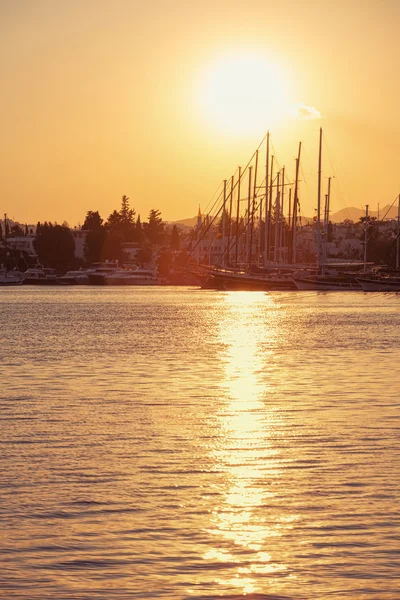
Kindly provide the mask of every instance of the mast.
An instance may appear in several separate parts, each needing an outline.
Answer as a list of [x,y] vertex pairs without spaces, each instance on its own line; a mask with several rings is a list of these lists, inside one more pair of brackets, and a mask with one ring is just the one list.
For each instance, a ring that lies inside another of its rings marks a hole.
[[282,171],[282,190],[281,194],[280,213],[280,258],[279,262],[283,263],[284,239],[284,199],[285,177],[285,166],[283,166]]
[[326,265],[327,258],[328,236],[329,221],[330,203],[330,191],[331,179],[329,176],[328,181],[328,192],[325,196],[324,217],[324,224],[323,222],[324,227],[323,248],[323,253],[322,274],[324,274]]
[[250,257],[251,259],[253,248],[253,243],[254,221],[256,208],[257,186],[257,182],[258,160],[258,156],[259,152],[257,148],[256,153],[255,162],[254,175],[253,194],[252,203],[251,218],[250,241]]
[[368,229],[368,219],[369,221],[368,212],[369,205],[366,205],[365,219],[365,223],[364,244],[364,274],[366,273],[367,257],[367,249]]
[[232,210],[233,199],[234,179],[234,175],[232,175],[231,178],[230,194],[229,197],[230,198],[229,205],[229,210],[228,231],[228,237],[227,254],[226,259],[227,265],[229,265],[230,259],[230,252],[231,232]]
[[396,243],[396,268],[398,271],[400,264],[400,195],[399,193],[398,200],[398,233]]
[[227,198],[226,196],[227,184],[227,180],[225,179],[223,183],[223,200],[222,221],[222,249],[223,263],[226,264],[225,247],[225,239],[226,217],[226,202]]
[[297,224],[297,217],[298,195],[299,167],[300,165],[301,147],[303,143],[299,142],[298,155],[296,162],[295,182],[293,204],[292,226],[291,235],[290,254],[290,258],[289,262],[293,263],[295,256],[295,236]]
[[268,189],[269,167],[269,147],[270,135],[267,131],[266,160],[265,187],[265,212],[264,235],[264,267],[268,266],[267,265],[268,259],[268,238],[269,218],[270,218],[268,210]]
[[275,228],[274,251],[274,261],[275,265],[277,263],[278,245],[279,220],[279,216],[280,210],[279,206],[280,184],[280,172],[278,172],[277,177],[277,191],[275,207]]
[[252,181],[252,166],[249,166],[248,192],[248,229],[246,238],[247,244],[247,260],[249,267],[251,263],[251,254],[250,237],[249,232],[251,220],[251,203]]
[[237,206],[236,221],[235,244],[235,265],[237,268],[238,260],[238,247],[239,229],[239,225],[240,203],[240,197],[241,175],[241,166],[239,166],[238,169],[238,173],[237,196]]
[[321,251],[321,185],[322,163],[322,128],[320,128],[319,145],[318,175],[318,187],[317,210],[317,220],[316,224],[317,228],[316,236],[317,254],[317,266],[320,267]]
[[271,220],[272,212],[272,201],[273,181],[273,177],[274,155],[271,158],[271,165],[270,174],[269,187],[268,210],[268,224],[267,247],[267,262],[269,259],[271,240],[271,236],[272,230],[271,232],[272,218]]

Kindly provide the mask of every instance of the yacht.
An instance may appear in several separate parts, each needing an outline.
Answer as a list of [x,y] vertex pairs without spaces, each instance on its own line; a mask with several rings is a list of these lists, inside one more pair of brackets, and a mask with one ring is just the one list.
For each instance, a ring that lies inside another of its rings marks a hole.
[[131,269],[127,269],[116,267],[101,266],[88,274],[89,283],[93,285],[105,285],[109,286],[130,285],[139,285],[143,286],[154,285],[159,285],[163,282],[157,275],[156,269],[147,269],[141,268]]
[[23,284],[46,285],[55,285],[58,283],[57,278],[57,274],[56,269],[50,268],[46,268],[41,265],[37,265],[34,267],[25,270]]
[[386,277],[364,278],[359,277],[357,280],[363,291],[368,292],[400,292],[400,277]]
[[4,267],[0,271],[0,286],[21,285],[24,279],[24,275],[20,271],[16,270],[7,271]]
[[64,275],[57,278],[58,283],[64,285],[89,285],[89,272],[93,272],[94,269],[90,270],[81,270],[69,271]]

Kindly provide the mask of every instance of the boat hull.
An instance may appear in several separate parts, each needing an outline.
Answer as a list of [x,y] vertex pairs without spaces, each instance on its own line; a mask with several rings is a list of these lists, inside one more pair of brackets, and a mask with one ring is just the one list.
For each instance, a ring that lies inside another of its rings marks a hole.
[[250,276],[246,277],[246,276],[222,274],[211,274],[209,278],[203,286],[203,289],[212,289],[232,291],[286,291],[295,290],[296,288],[293,282],[290,278],[273,278]]
[[99,274],[89,274],[89,282],[91,285],[104,286],[148,286],[161,285],[161,281],[155,278],[137,277],[111,277]]
[[321,281],[310,279],[292,278],[295,284],[297,289],[301,291],[361,291],[361,286],[355,281]]
[[397,281],[383,280],[363,279],[359,278],[361,279],[357,279],[363,291],[368,292],[400,292],[400,281],[396,280]]
[[38,285],[43,286],[58,285],[58,281],[55,279],[37,279],[28,277],[23,280],[23,284],[26,285]]

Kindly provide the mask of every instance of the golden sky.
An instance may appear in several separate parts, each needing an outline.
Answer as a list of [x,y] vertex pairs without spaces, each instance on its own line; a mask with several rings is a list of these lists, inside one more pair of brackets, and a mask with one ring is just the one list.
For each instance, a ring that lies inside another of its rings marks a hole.
[[[200,202],[203,212],[222,179],[229,178],[239,164],[243,166],[269,127],[276,157],[293,174],[298,141],[303,140],[303,168],[300,196],[303,215],[312,215],[316,205],[318,130],[322,125],[325,139],[323,177],[334,176],[332,210],[369,203],[372,210],[391,203],[400,191],[400,122],[399,115],[400,2],[396,0],[293,0],[273,1],[203,0],[0,0],[1,143],[0,211],[19,221],[67,220],[71,226],[83,221],[87,210],[98,210],[105,219],[125,193],[144,221],[151,207],[160,209],[166,221],[195,216]],[[295,106],[309,107],[315,119],[300,119]]]

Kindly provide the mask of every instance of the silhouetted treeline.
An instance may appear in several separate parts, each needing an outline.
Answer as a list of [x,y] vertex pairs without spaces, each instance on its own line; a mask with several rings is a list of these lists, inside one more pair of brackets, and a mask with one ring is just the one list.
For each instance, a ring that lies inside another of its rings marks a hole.
[[49,267],[55,268],[59,272],[65,272],[68,268],[72,268],[76,265],[75,252],[75,242],[71,231],[67,224],[59,225],[45,222],[43,225],[39,222],[36,229],[36,236],[33,244],[40,263]]
[[[140,215],[136,216],[136,210],[130,207],[129,198],[124,195],[121,201],[121,206],[119,210],[114,210],[109,216],[105,223],[98,211],[88,211],[82,228],[88,231],[85,243],[85,262],[89,264],[106,260],[115,260],[124,261],[124,243],[133,243],[139,248],[137,261],[143,263],[151,261],[151,247],[165,244],[167,236],[160,211],[153,209],[149,212],[148,222],[141,223]],[[176,230],[173,236],[173,245],[179,247],[179,234]]]

